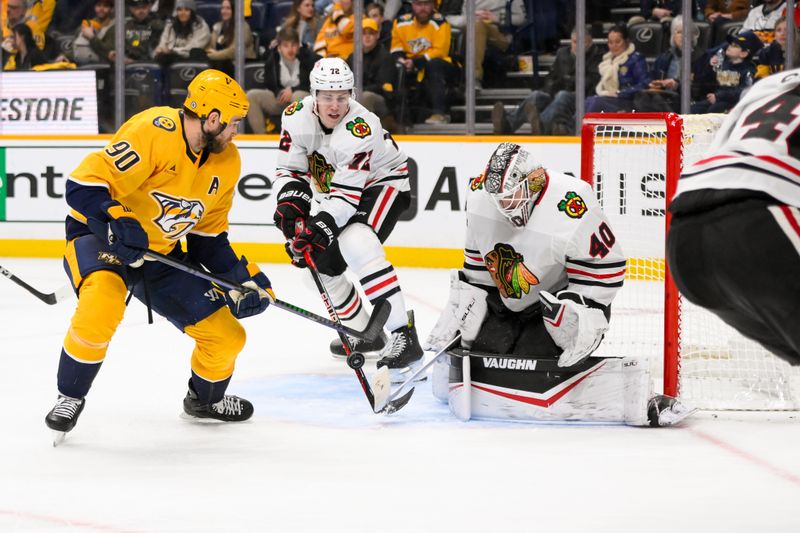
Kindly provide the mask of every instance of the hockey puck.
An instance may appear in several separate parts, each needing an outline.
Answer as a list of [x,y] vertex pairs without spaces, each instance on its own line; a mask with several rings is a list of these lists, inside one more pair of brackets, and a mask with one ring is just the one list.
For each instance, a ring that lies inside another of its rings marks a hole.
[[365,356],[361,352],[353,351],[347,358],[347,363],[349,367],[355,370],[362,368],[365,362]]

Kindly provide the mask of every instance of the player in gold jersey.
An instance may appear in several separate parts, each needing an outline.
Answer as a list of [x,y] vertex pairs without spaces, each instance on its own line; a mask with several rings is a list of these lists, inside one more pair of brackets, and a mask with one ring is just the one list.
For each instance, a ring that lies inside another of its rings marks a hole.
[[[273,298],[268,278],[255,265],[235,255],[227,238],[228,216],[240,170],[240,155],[231,142],[248,110],[247,96],[236,81],[217,70],[204,70],[190,83],[183,110],[157,106],[134,116],[121,127],[104,149],[88,155],[71,175],[66,186],[66,199],[71,209],[66,221],[67,246],[64,267],[80,299],[63,344],[58,371],[58,401],[46,418],[46,424],[62,436],[74,426],[85,404],[85,397],[103,361],[111,339],[124,314],[127,290],[195,340],[188,391],[183,408],[189,416],[227,421],[247,420],[254,411],[249,401],[225,394],[237,356],[245,344],[245,332],[237,319],[263,312]],[[143,260],[148,248],[178,259],[186,258],[214,273],[255,289],[244,294],[234,290],[224,294],[206,281],[154,261]],[[187,252],[183,251],[179,239],[186,238]]]

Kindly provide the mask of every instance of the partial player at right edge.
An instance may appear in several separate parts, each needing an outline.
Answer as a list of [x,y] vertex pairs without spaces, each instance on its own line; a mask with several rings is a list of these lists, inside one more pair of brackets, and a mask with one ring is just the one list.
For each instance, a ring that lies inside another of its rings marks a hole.
[[467,201],[467,229],[463,269],[452,272],[449,302],[426,342],[426,349],[440,351],[460,330],[462,347],[449,350],[433,368],[433,395],[449,404],[451,411],[463,421],[472,417],[534,420],[595,421],[658,426],[674,425],[693,412],[671,397],[654,394],[647,358],[589,358],[600,344],[609,326],[610,306],[625,277],[626,260],[607,219],[588,184],[570,176],[547,171],[533,155],[517,144],[501,143],[493,153],[483,175],[471,181]]
[[677,286],[688,300],[711,311],[742,334],[792,365],[800,365],[800,329],[797,325],[800,306],[800,117],[800,69],[775,74],[753,86],[727,116],[705,156],[682,174],[670,208],[672,220],[667,240],[667,260]]

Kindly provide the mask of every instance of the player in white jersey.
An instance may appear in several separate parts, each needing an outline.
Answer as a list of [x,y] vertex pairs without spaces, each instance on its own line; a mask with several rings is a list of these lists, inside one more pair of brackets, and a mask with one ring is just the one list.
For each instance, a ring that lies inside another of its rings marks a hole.
[[757,341],[769,351],[795,365],[800,364],[800,329],[796,326],[800,305],[800,97],[800,69],[775,74],[755,84],[727,116],[704,158],[684,171],[670,206],[672,221],[667,242],[667,258],[676,284],[685,297],[694,303],[710,310],[745,336]]
[[467,204],[467,227],[463,269],[452,272],[450,300],[426,343],[428,349],[441,350],[460,330],[461,348],[452,350],[434,370],[434,395],[447,402],[459,418],[479,417],[545,420],[586,420],[661,425],[675,423],[690,413],[672,398],[653,396],[646,360],[588,358],[600,344],[609,326],[610,306],[625,277],[626,259],[607,219],[588,184],[573,177],[545,170],[533,155],[517,144],[502,142],[494,152],[483,175],[471,181]]
[[[288,106],[284,112],[276,173],[278,194],[274,221],[291,243],[286,249],[296,256],[310,250],[341,321],[355,329],[364,329],[369,316],[354,285],[343,273],[348,267],[358,278],[365,294],[373,305],[382,300],[388,300],[392,310],[385,327],[393,333],[389,343],[384,338],[372,343],[351,338],[353,347],[366,355],[381,354],[377,367],[388,366],[394,382],[402,381],[403,373],[415,370],[421,364],[422,352],[417,336],[412,313],[407,311],[395,270],[387,259],[382,245],[410,203],[407,158],[381,124],[380,119],[352,98],[353,75],[346,62],[338,58],[326,58],[317,62],[310,75],[311,96]],[[344,349],[337,339],[331,346],[332,354],[344,356]],[[314,210],[311,206],[312,197],[317,202]],[[303,261],[294,260],[296,265],[303,266]]]

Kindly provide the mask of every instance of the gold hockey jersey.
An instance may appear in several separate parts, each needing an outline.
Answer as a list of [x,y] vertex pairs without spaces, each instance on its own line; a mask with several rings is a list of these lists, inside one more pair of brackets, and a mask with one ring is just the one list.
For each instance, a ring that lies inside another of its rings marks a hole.
[[[148,235],[151,249],[167,254],[180,238],[190,233],[207,236],[214,236],[228,230],[228,217],[241,167],[240,157],[236,147],[231,143],[220,153],[203,152],[199,154],[192,152],[184,133],[182,115],[178,109],[167,107],[154,107],[135,115],[122,126],[104,149],[88,155],[68,178],[79,185],[105,187],[111,196],[134,212]],[[73,206],[70,216],[81,222],[86,223],[86,217]]]

